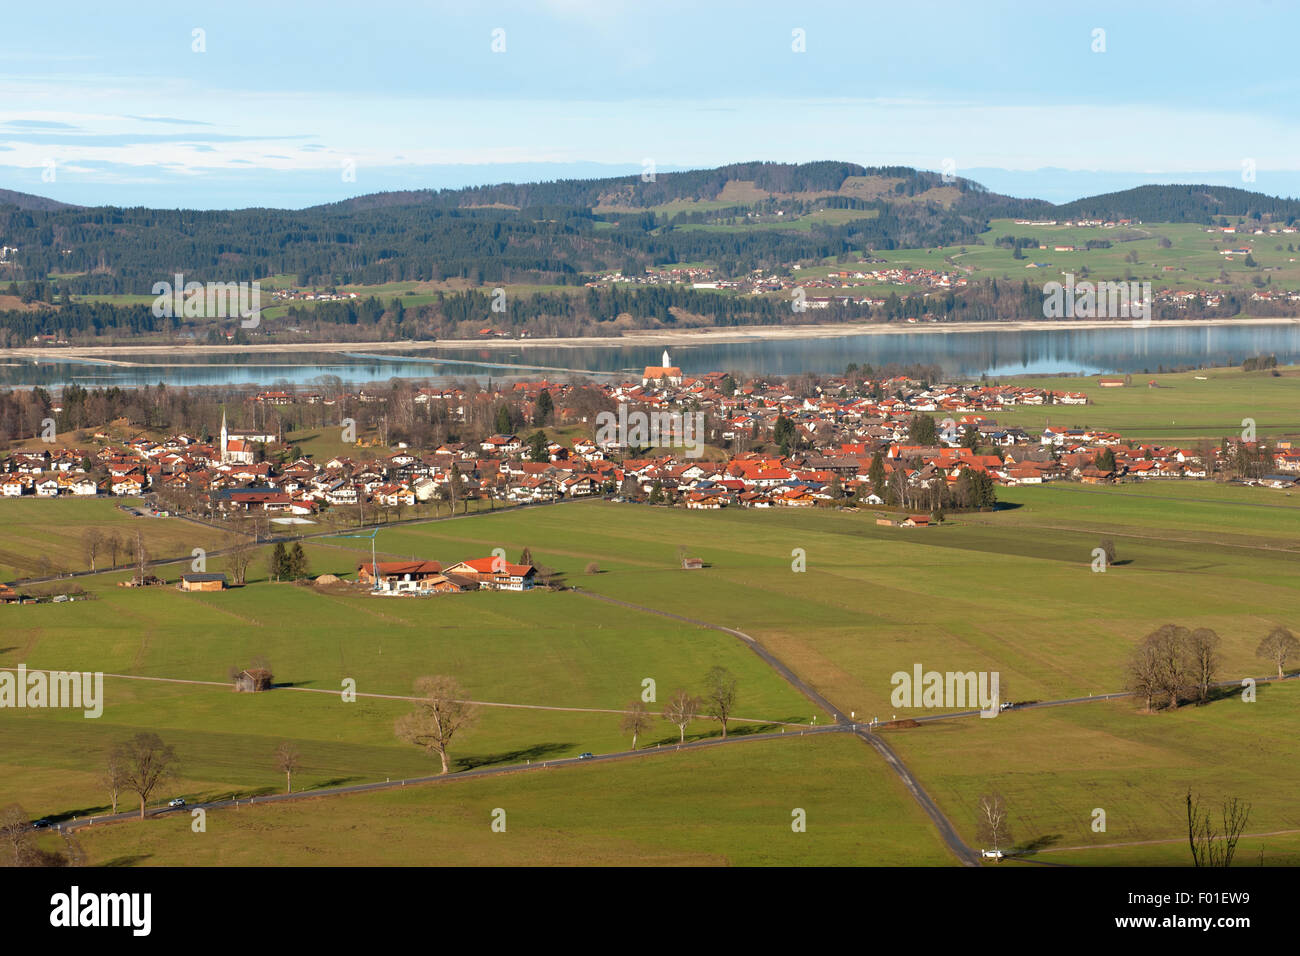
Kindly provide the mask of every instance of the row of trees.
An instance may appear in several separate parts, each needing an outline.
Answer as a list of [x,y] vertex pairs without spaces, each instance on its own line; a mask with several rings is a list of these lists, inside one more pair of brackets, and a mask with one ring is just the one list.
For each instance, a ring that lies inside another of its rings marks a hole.
[[[429,754],[438,756],[443,774],[451,772],[448,750],[454,739],[475,724],[479,715],[479,706],[466,698],[465,692],[454,678],[440,675],[419,677],[414,685],[418,698],[411,713],[402,716],[395,722],[395,734],[399,740],[421,747]],[[684,742],[686,726],[703,714],[719,722],[723,737],[727,737],[728,721],[733,717],[737,696],[737,678],[725,667],[715,666],[705,674],[703,695],[696,696],[679,687],[672,694],[659,717],[679,728],[679,739]],[[632,735],[632,750],[636,749],[638,738],[651,727],[653,715],[640,699],[628,703],[620,727]]]
[[285,580],[299,580],[309,576],[309,563],[301,542],[295,541],[290,549],[282,542],[276,542],[269,560],[269,569],[271,578],[276,581]]
[[[716,665],[705,674],[703,694],[697,696],[682,688],[673,690],[659,717],[679,729],[679,742],[685,742],[686,727],[702,714],[719,722],[722,730],[722,737],[726,738],[728,721],[733,716],[737,697],[737,680],[729,670]],[[652,726],[654,716],[641,699],[634,699],[626,705],[620,728],[633,736],[631,749],[636,750],[638,738]]]
[[[1209,698],[1210,688],[1216,681],[1221,664],[1219,635],[1209,627],[1192,629],[1174,624],[1165,624],[1149,634],[1137,645],[1128,662],[1126,689],[1145,702],[1146,709],[1175,709],[1184,702],[1205,703]],[[1261,641],[1256,650],[1257,657],[1272,663],[1280,679],[1284,676],[1287,662],[1300,654],[1300,640],[1285,627],[1278,626],[1272,629]]]

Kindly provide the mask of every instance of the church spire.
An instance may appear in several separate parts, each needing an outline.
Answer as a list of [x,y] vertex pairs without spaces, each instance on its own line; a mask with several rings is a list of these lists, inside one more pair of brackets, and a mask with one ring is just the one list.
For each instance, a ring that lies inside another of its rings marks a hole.
[[666,348],[663,353],[662,360],[662,367],[667,368],[671,367],[671,363],[668,350]]

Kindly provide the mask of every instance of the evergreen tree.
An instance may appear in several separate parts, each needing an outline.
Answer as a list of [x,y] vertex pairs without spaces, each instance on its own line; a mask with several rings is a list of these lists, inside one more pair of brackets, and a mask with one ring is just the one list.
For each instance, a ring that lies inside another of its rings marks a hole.
[[886,487],[886,474],[882,454],[878,449],[873,456],[868,475],[871,485],[872,493],[883,499]]
[[289,558],[283,542],[276,542],[270,560],[270,574],[273,579],[278,581],[288,576],[290,571]]
[[496,412],[494,425],[495,429],[498,434],[511,434],[512,430],[512,425],[509,406],[503,403],[499,405]]
[[552,417],[554,410],[554,403],[550,395],[548,390],[543,389],[540,394],[537,401],[532,424],[540,426],[549,423]]
[[303,548],[301,542],[295,542],[288,555],[287,562],[288,577],[293,581],[307,577],[309,572],[307,557]]

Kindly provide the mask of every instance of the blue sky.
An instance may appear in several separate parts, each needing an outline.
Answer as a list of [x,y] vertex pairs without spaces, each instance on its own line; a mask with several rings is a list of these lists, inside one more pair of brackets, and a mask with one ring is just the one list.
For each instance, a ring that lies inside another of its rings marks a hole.
[[[117,2],[6,3],[0,33],[0,186],[79,203],[175,207],[302,206],[380,190],[638,172],[647,158],[663,171],[760,159],[792,161],[827,159],[939,169],[944,162],[1000,191],[1060,200],[1152,181],[1215,181],[1282,195],[1300,194],[1300,72],[1293,67],[1298,8],[1287,2],[1072,3],[678,2],[599,0],[464,3],[335,0],[186,3],[129,0]],[[1245,160],[1254,162],[1255,182],[1242,181]],[[491,49],[497,29],[504,31],[504,53]],[[795,30],[803,31],[805,52],[794,52]],[[1105,52],[1094,52],[1097,29],[1104,30]]]

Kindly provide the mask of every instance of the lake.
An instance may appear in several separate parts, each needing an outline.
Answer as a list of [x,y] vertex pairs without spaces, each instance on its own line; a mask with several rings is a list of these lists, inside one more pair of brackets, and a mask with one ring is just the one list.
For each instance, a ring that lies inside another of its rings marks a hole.
[[[849,362],[871,366],[919,364],[940,366],[948,379],[1054,374],[1138,373],[1171,367],[1237,365],[1250,356],[1275,354],[1280,364],[1300,363],[1300,323],[1283,321],[1275,325],[1166,327],[1015,331],[927,332],[679,345],[670,347],[672,359],[687,374],[718,370],[742,374],[842,373]],[[33,362],[0,358],[0,387],[60,387],[73,381],[87,387],[114,385],[126,387],[164,382],[171,386],[310,384],[324,376],[335,376],[350,384],[386,381],[394,376],[433,381],[474,378],[479,380],[540,379],[562,380],[581,374],[599,380],[637,378],[645,365],[659,365],[663,345],[633,345],[566,347],[548,346],[539,341],[509,348],[413,349],[398,353],[268,352],[159,357],[125,350],[112,356],[123,365],[90,360]]]

